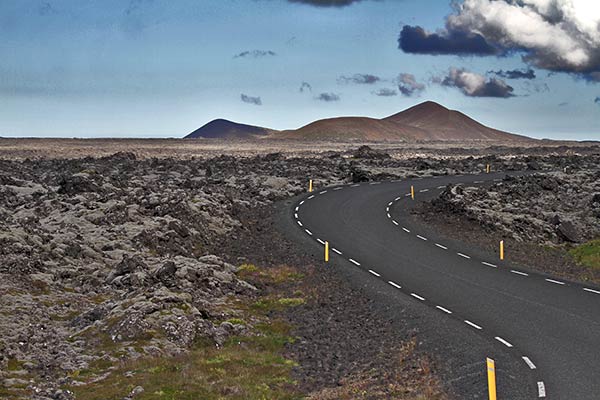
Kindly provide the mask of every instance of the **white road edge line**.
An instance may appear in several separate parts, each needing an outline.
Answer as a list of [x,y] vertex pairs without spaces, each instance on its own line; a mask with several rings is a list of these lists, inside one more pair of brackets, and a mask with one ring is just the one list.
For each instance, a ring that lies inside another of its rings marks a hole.
[[390,211],[390,207],[388,207],[390,206],[386,207],[386,212],[389,212]]
[[595,290],[588,288],[583,288],[583,290],[589,292],[597,294],[600,294],[600,291]]
[[411,293],[411,296],[416,298],[422,301],[425,301],[425,298],[422,297],[417,294],[413,293]]
[[399,224],[397,221],[393,220],[392,219],[392,223],[394,223],[397,227]]
[[449,310],[441,306],[436,306],[436,308],[448,314],[452,314],[452,311]]
[[398,201],[401,199],[401,198],[402,197],[398,197],[393,200]]
[[312,195],[307,198],[309,200],[314,198],[315,196],[316,195]]
[[468,320],[464,320],[465,323],[478,330],[482,330],[482,327],[477,325],[478,324],[475,324]]
[[531,369],[536,369],[536,367],[535,365],[528,357],[524,356],[522,358],[529,367]]
[[437,189],[442,189],[446,187],[442,185],[440,186],[438,186]]
[[306,202],[304,200],[300,202],[299,205],[302,205]]
[[545,386],[543,381],[539,381],[541,382],[537,382],[538,388],[538,396],[541,398],[545,398],[546,396],[546,391]]
[[510,348],[514,346],[513,345],[507,341],[502,338],[497,336],[497,337],[494,338],[506,346]]
[[408,228],[403,227],[402,228],[405,232],[410,233],[410,230],[406,229]]
[[436,243],[435,244],[436,246],[442,249],[447,250],[448,248],[446,246]]
[[516,274],[524,276],[529,276],[529,274],[522,272],[514,270],[510,270],[510,272]]
[[353,259],[351,258],[350,257],[349,261],[354,264],[358,266],[362,265],[361,264]]
[[459,252],[459,253],[456,254],[467,259],[470,259],[471,257],[465,254]]
[[388,204],[388,207],[393,205],[393,203],[391,200]]
[[295,209],[296,213],[297,212],[299,211],[299,207],[298,205]]
[[497,268],[497,265],[486,262],[482,262],[482,264],[490,267]]
[[423,190],[418,191],[422,193],[427,192],[430,190],[428,189],[421,189]]
[[425,241],[429,240],[427,238],[420,235],[416,235],[417,237],[418,238]]
[[565,283],[563,282],[558,281],[551,279],[546,278],[545,281],[552,283],[561,285],[565,285]]
[[297,224],[302,227],[303,225],[301,221],[297,221]]
[[331,250],[339,255],[342,255],[342,253],[338,250],[335,248],[331,248]]
[[325,242],[322,240],[318,238],[316,239],[320,244],[325,245]]
[[328,192],[326,191],[328,190],[323,190],[325,191],[322,191],[318,194],[322,195]]
[[392,281],[388,281],[388,285],[389,284],[393,286],[398,289],[401,289],[401,286]]
[[387,214],[387,218],[391,219],[391,216],[388,212]]
[[305,232],[310,235],[312,236],[313,235],[311,231],[307,229],[305,229]]
[[353,184],[355,185],[351,185],[351,187],[358,187],[361,185],[359,184]]
[[381,275],[375,271],[374,271],[370,269],[368,271],[372,274],[377,277],[380,277]]

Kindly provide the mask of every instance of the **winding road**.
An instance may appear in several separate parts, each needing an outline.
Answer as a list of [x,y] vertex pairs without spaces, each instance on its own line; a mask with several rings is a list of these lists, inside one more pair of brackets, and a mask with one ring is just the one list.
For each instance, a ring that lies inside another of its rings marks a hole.
[[[436,177],[398,181],[351,184],[320,189],[302,196],[291,208],[296,227],[323,249],[325,240],[329,242],[331,258],[346,265],[364,271],[364,279],[380,280],[387,285],[380,290],[394,291],[426,306],[430,313],[438,313],[440,318],[454,319],[489,342],[490,356],[502,352],[522,364],[524,373],[515,372],[516,380],[522,382],[524,395],[498,395],[500,399],[531,398],[545,398],[571,400],[600,400],[600,288],[567,281],[527,270],[506,261],[500,261],[497,254],[488,254],[455,238],[442,237],[426,227],[411,225],[408,213],[416,202],[433,198],[448,184],[485,185],[502,179],[506,173]],[[410,185],[415,187],[416,200],[410,198]],[[485,382],[481,386],[481,396],[487,395]],[[503,375],[498,375],[500,389],[503,385]]]

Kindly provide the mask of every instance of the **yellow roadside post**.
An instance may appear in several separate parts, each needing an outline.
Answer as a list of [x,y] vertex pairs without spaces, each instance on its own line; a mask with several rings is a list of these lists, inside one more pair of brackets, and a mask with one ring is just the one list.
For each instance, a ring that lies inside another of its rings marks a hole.
[[329,242],[327,241],[325,241],[325,262],[329,262]]
[[414,186],[412,184],[411,187],[411,197],[413,201],[415,198]]
[[486,169],[486,171],[489,175],[490,171],[490,164],[487,164]]
[[502,241],[504,240],[500,241],[500,260],[504,260],[504,241]]
[[487,358],[487,366],[488,384],[489,396],[489,400],[495,400],[497,399],[496,392],[496,382],[495,363],[493,359]]
[[312,192],[313,190],[313,181],[311,178],[309,181],[309,192]]

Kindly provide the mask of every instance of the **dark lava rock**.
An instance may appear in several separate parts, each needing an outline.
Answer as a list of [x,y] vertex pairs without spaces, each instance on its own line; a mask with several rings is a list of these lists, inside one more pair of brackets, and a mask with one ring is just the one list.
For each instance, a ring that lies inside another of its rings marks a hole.
[[572,222],[568,221],[563,221],[558,225],[557,230],[557,234],[564,240],[569,242],[576,243],[580,241],[580,236],[576,228]]
[[172,261],[168,261],[160,267],[155,273],[155,277],[162,282],[166,284],[174,282],[175,278],[175,274],[177,270],[176,264]]
[[600,208],[600,193],[594,193],[591,200],[591,206],[594,208]]
[[354,158],[367,159],[388,159],[392,157],[388,154],[374,149],[366,145],[363,145],[356,150],[353,154]]
[[149,267],[143,262],[141,257],[137,255],[130,257],[125,253],[122,260],[116,267],[114,275],[116,276],[120,276],[132,273],[136,271],[145,270]]
[[370,175],[367,171],[360,169],[358,166],[354,165],[350,167],[350,175],[352,182],[356,183],[363,182],[367,182],[371,179]]

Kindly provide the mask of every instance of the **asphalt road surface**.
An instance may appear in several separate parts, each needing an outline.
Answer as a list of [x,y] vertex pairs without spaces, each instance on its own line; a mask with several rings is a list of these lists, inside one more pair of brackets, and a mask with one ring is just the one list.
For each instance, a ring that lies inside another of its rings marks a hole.
[[[522,364],[523,369],[511,377],[524,387],[511,394],[499,393],[499,399],[518,398],[542,398],[572,400],[600,400],[600,288],[567,281],[527,270],[510,263],[510,249],[507,249],[506,260],[500,262],[498,254],[488,254],[460,241],[460,237],[442,237],[424,227],[411,225],[405,217],[416,202],[433,198],[448,184],[484,185],[503,179],[505,172],[479,175],[449,176],[387,182],[373,182],[318,189],[299,198],[290,208],[296,228],[324,250],[324,240],[329,242],[331,260],[362,271],[363,280],[378,280],[385,283],[380,290],[396,292],[426,306],[429,313],[438,313],[440,320],[451,319],[473,331],[489,344],[490,353],[501,352],[509,354],[513,361]],[[485,381],[479,390],[482,397],[488,395]],[[499,390],[503,387],[503,375],[498,375]],[[410,198],[411,184],[415,190],[415,201]]]

